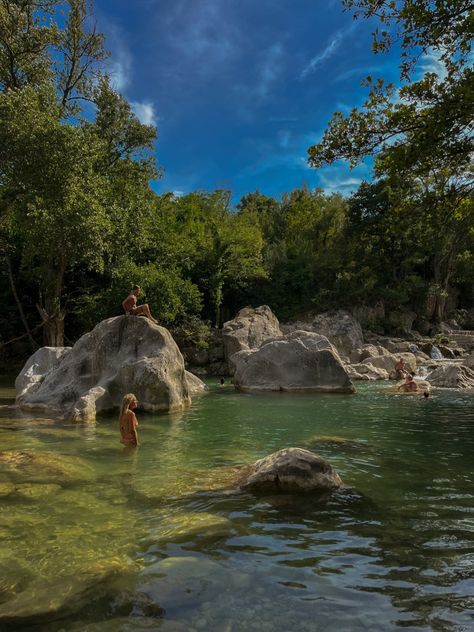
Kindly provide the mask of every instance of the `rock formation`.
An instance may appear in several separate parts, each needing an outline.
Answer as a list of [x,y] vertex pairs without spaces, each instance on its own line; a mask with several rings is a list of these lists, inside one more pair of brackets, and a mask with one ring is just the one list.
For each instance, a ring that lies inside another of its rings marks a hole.
[[81,337],[71,349],[63,349],[55,353],[42,349],[35,353],[26,363],[16,381],[17,403],[21,409],[42,411],[46,415],[80,421],[93,421],[98,412],[118,408],[125,393],[133,391],[140,403],[140,408],[150,412],[179,410],[190,404],[189,390],[182,355],[168,331],[145,318],[133,316],[119,316],[102,321],[90,332]]
[[236,368],[234,384],[243,391],[295,391],[333,392],[352,393],[355,389],[335,349],[325,337],[311,332],[295,331],[282,338],[265,343],[258,349],[251,351],[241,351],[232,357]]
[[462,365],[457,365],[449,364],[447,365],[441,365],[427,375],[426,379],[432,386],[444,388],[459,389],[474,389],[474,370]]
[[282,492],[326,492],[336,489],[342,485],[342,481],[332,466],[320,456],[308,450],[300,448],[285,448],[262,459],[253,464],[249,473],[240,484],[241,489],[249,491],[269,493]]
[[264,305],[256,308],[242,308],[234,319],[225,323],[222,330],[225,354],[232,375],[234,372],[234,367],[230,359],[234,353],[244,350],[248,350],[257,349],[261,344],[270,339],[274,339],[282,336],[282,332],[277,318],[268,306]]

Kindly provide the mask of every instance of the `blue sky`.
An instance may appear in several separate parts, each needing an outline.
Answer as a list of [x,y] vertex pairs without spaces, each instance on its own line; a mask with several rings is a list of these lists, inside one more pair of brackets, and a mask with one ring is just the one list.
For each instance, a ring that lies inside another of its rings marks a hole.
[[193,190],[232,189],[235,202],[243,195],[257,189],[266,194],[278,196],[304,184],[346,194],[356,189],[361,179],[370,178],[370,167],[362,165],[351,171],[342,163],[316,171],[306,165],[306,149],[320,139],[327,123],[336,109],[345,112],[362,103],[366,90],[359,85],[366,74],[397,80],[398,53],[374,56],[371,51],[371,24],[364,20],[353,21],[351,13],[343,12],[340,0],[133,0],[95,0],[95,11],[99,29],[106,34],[106,44],[111,53],[109,69],[116,86],[127,98],[142,121],[156,123],[158,130],[156,149],[158,164],[164,168],[164,177],[154,187],[158,192],[171,191],[186,193]]

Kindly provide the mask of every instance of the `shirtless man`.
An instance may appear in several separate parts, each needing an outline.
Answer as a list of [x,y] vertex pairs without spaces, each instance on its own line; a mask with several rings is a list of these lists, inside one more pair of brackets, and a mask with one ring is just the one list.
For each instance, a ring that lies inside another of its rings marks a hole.
[[158,322],[152,315],[148,304],[137,306],[137,298],[141,290],[140,286],[135,285],[128,296],[122,303],[125,314],[130,315],[142,315],[148,318],[153,322],[157,324]]
[[403,358],[399,358],[395,365],[396,377],[397,379],[401,379],[407,376],[408,374],[405,367],[405,362]]
[[418,391],[418,386],[414,379],[413,375],[408,373],[406,376],[405,383],[401,384],[398,388],[398,390],[405,392],[414,392]]

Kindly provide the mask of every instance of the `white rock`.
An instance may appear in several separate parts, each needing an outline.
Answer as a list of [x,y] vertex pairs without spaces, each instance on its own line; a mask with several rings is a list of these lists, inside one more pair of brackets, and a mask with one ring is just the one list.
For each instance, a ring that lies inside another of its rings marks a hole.
[[230,361],[231,356],[240,351],[245,350],[256,349],[264,342],[270,339],[278,338],[282,336],[282,332],[277,318],[268,306],[264,305],[256,308],[245,308],[241,309],[233,320],[224,323],[222,332],[225,354],[227,360],[229,364],[229,369],[232,375],[235,368]]
[[354,387],[335,349],[325,337],[311,332],[296,331],[280,339],[265,343],[259,349],[251,351],[242,351],[234,355],[232,359],[236,367],[234,382],[237,387],[245,391],[297,391],[332,392],[354,392]]
[[442,365],[438,367],[433,371],[427,375],[426,380],[432,385],[437,387],[457,389],[474,389],[474,370],[466,366],[449,364],[450,365]]
[[19,379],[18,383],[20,387],[17,391],[17,403],[22,409],[39,410],[49,415],[80,421],[93,421],[99,411],[119,408],[124,393],[132,392],[136,395],[142,408],[148,411],[167,411],[180,410],[191,403],[185,373],[183,357],[168,331],[145,318],[133,316],[121,316],[102,321],[90,332],[81,337],[72,348],[65,353],[59,364],[47,371],[38,387],[30,388]]

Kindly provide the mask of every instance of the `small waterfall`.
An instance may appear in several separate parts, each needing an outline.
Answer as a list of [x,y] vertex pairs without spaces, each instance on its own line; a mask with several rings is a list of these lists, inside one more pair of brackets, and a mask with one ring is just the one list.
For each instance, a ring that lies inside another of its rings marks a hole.
[[435,360],[442,360],[443,358],[443,356],[439,348],[433,345],[433,346],[430,353],[431,358]]

